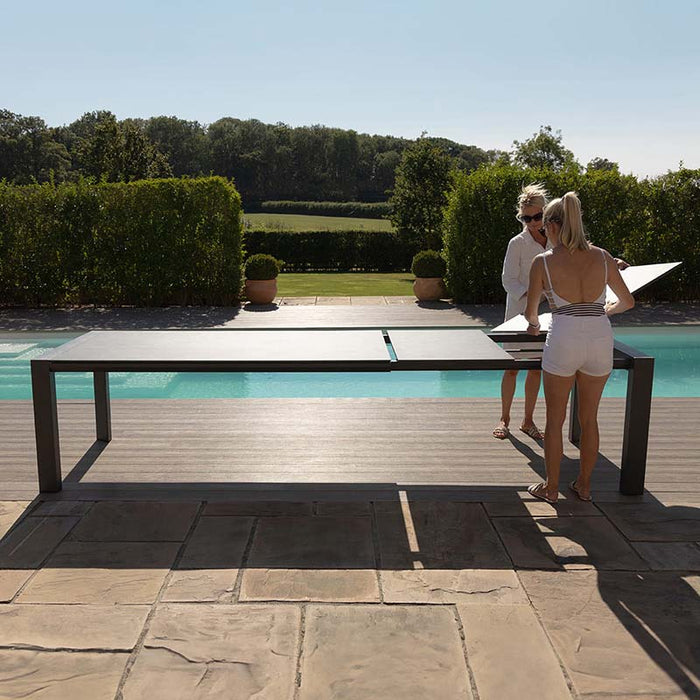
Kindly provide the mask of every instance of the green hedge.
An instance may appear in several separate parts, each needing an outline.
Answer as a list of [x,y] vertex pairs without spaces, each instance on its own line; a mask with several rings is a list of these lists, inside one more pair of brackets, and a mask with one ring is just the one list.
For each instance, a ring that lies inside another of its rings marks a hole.
[[222,177],[196,179],[165,179],[123,183],[92,183],[85,181],[55,186],[49,184],[18,187],[0,183],[0,302],[27,305],[59,305],[77,303],[124,305],[202,304],[233,303],[238,297],[241,285],[242,233],[240,197],[232,184]]
[[392,272],[409,270],[416,247],[408,244],[393,232],[341,231],[298,232],[253,230],[245,232],[245,246],[248,254],[267,253],[285,261],[284,272],[325,271],[353,271]]
[[684,261],[681,271],[654,286],[639,298],[680,301],[700,299],[700,170],[683,170],[653,179],[639,181],[633,176],[611,171],[593,171],[585,174],[573,169],[558,173],[544,170],[524,170],[513,166],[502,165],[481,168],[469,174],[458,174],[450,196],[445,219],[445,252],[448,263],[447,282],[457,301],[468,303],[502,303],[505,295],[501,282],[502,265],[508,242],[522,228],[515,218],[515,204],[522,185],[537,181],[544,183],[552,196],[559,196],[569,190],[576,190],[580,196],[584,213],[584,223],[592,242],[635,265],[678,260]]
[[265,201],[258,205],[246,205],[246,212],[251,213],[265,213],[288,214],[315,215],[378,219],[387,218],[391,211],[391,206],[387,203],[339,202],[311,201]]

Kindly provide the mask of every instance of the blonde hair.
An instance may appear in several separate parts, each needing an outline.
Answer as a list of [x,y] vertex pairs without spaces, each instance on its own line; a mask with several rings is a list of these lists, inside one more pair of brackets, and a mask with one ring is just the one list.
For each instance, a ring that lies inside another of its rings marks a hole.
[[562,228],[559,234],[559,241],[571,252],[590,249],[591,245],[587,238],[583,224],[581,204],[576,192],[569,191],[562,198],[554,199],[545,206],[544,211],[543,224],[552,221],[560,223]]
[[544,208],[548,198],[548,194],[543,184],[539,183],[533,183],[523,187],[517,201],[517,215],[520,216],[523,212],[524,207],[529,206],[537,206]]

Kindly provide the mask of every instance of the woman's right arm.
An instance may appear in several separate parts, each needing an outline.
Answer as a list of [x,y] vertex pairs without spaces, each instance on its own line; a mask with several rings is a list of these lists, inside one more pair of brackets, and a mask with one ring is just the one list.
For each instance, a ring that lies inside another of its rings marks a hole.
[[521,252],[518,238],[513,238],[509,242],[504,260],[502,274],[502,284],[506,292],[517,299],[522,298],[528,289],[519,281]]
[[606,305],[606,314],[609,316],[621,313],[634,307],[635,301],[622,277],[618,268],[612,256],[605,250],[607,262],[608,278],[607,283],[618,298],[615,302]]
[[543,264],[542,255],[539,255],[534,258],[530,271],[529,280],[529,285],[527,293],[527,303],[524,315],[529,323],[527,333],[534,335],[538,335],[540,327],[538,313],[538,309],[541,297],[544,290],[543,275]]

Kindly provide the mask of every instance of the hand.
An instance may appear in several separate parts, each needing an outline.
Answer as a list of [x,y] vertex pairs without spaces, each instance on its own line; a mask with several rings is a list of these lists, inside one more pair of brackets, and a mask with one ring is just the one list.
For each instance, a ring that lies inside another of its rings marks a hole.
[[615,306],[617,302],[609,301],[605,303],[605,314],[608,316],[612,315],[609,311]]
[[629,267],[630,267],[629,263],[620,258],[614,258],[614,260],[619,270],[623,270]]

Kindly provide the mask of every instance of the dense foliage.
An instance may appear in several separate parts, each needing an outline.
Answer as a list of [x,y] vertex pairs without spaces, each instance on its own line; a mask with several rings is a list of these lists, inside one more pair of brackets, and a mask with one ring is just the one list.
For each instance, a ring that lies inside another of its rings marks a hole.
[[334,272],[398,272],[408,270],[416,248],[392,232],[345,231],[337,232],[320,231],[316,232],[265,231],[253,230],[245,233],[245,248],[250,253],[267,253],[285,260],[285,272],[327,271]]
[[436,145],[426,138],[422,138],[405,150],[396,172],[396,181],[394,191],[389,202],[392,207],[391,220],[396,230],[420,247],[439,248],[442,240],[443,211],[447,203],[447,192],[451,183],[450,176],[454,161],[441,146]]
[[246,261],[244,267],[244,272],[246,279],[253,280],[270,280],[276,278],[279,274],[283,263],[271,255],[263,253],[257,253],[250,256]]
[[418,252],[413,258],[411,266],[411,271],[415,277],[422,278],[430,278],[443,277],[446,272],[446,262],[439,252],[430,249]]
[[391,212],[391,207],[388,203],[380,202],[369,203],[365,202],[339,202],[267,201],[258,206],[246,206],[246,213],[254,213],[258,212],[265,213],[311,215],[358,218],[371,218],[380,219],[388,217]]
[[194,180],[180,179],[145,180],[133,183],[74,183],[15,186],[0,183],[0,302],[30,305],[79,303],[151,305],[232,303],[238,296],[241,282],[242,236],[240,197],[232,185],[223,178],[213,177]]
[[[81,176],[93,176],[111,181],[127,181],[149,177],[219,175],[234,179],[246,205],[272,200],[385,201],[394,185],[395,171],[403,152],[413,141],[391,136],[371,135],[317,125],[298,127],[225,117],[209,125],[166,116],[118,121],[110,111],[89,112],[67,126],[49,127],[38,117],[26,117],[0,109],[0,176],[15,184],[29,184],[34,181],[75,181]],[[496,153],[442,139],[428,139],[449,154],[458,169],[469,171],[496,158]]]
[[584,222],[592,242],[635,265],[680,260],[684,265],[668,279],[655,284],[648,294],[656,300],[694,300],[700,297],[700,170],[681,170],[656,178],[641,181],[630,175],[622,175],[615,169],[591,169],[584,173],[575,163],[556,172],[549,168],[528,169],[503,164],[482,168],[470,174],[459,174],[449,197],[445,220],[445,252],[448,265],[447,282],[457,301],[472,303],[498,303],[503,301],[504,293],[501,283],[502,264],[509,239],[522,228],[515,218],[517,196],[522,185],[537,181],[543,182],[553,196],[559,196],[569,190],[576,190],[580,196],[584,212]]

